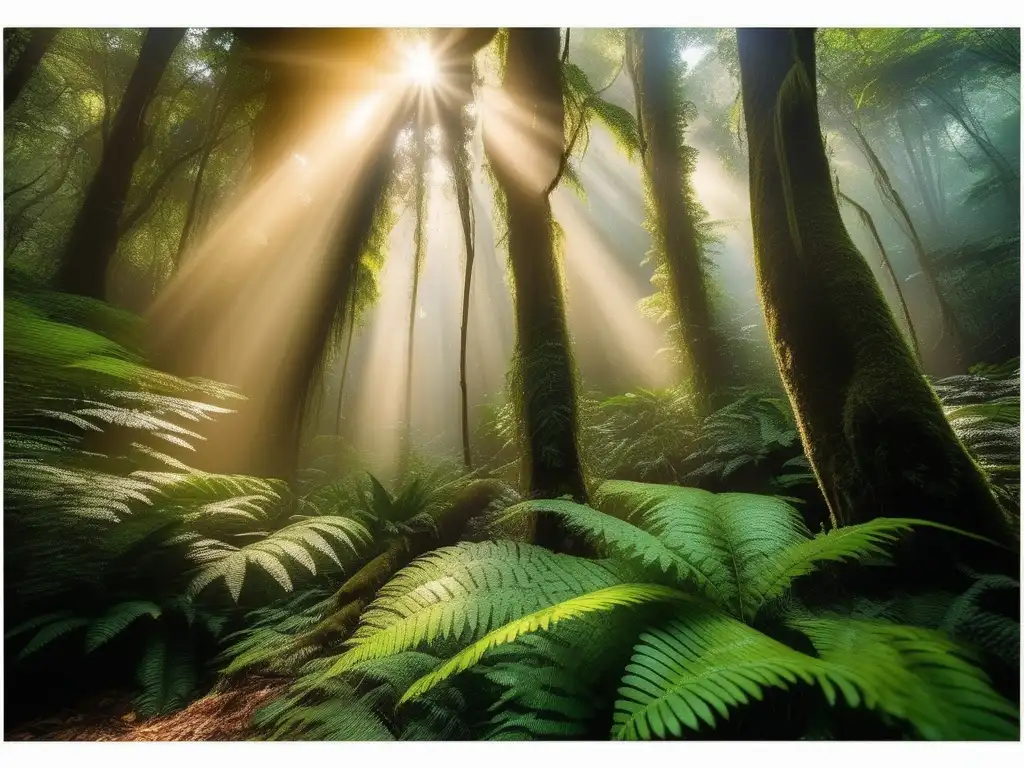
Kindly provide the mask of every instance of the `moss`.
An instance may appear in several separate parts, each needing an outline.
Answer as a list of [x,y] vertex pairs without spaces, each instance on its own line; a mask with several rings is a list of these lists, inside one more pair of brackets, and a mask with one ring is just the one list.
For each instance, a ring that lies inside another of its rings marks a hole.
[[[485,131],[485,147],[503,206],[508,226],[508,247],[514,290],[516,341],[510,386],[518,408],[524,486],[528,496],[549,498],[568,495],[579,501],[586,501],[587,493],[578,445],[578,412],[576,382],[555,241],[555,228],[547,195],[545,166],[555,178],[564,148],[546,139],[552,125],[559,129],[564,119],[561,95],[558,30],[510,30],[503,88],[512,102],[531,106],[547,128],[528,137],[544,160],[540,164],[541,182],[524,181],[507,151],[497,150]],[[540,520],[537,529],[537,542],[557,547],[564,536],[555,521]],[[564,130],[555,134],[564,142]]]
[[740,30],[739,43],[745,115],[750,152],[750,182],[758,287],[775,356],[798,422],[801,438],[835,520],[845,524],[881,516],[919,517],[947,523],[1003,541],[1011,541],[1007,524],[981,473],[952,432],[939,403],[904,340],[867,263],[856,249],[842,224],[817,119],[813,31],[797,30]]
[[639,112],[643,135],[641,148],[654,252],[664,267],[668,279],[666,287],[678,326],[680,347],[687,366],[686,376],[701,414],[706,415],[724,404],[723,397],[728,397],[730,363],[723,341],[714,323],[704,251],[709,240],[706,221],[707,214],[697,200],[690,180],[695,164],[695,151],[685,145],[686,112],[684,99],[679,86],[682,76],[675,31],[666,29],[647,29],[636,32],[640,62],[630,68],[640,105]]

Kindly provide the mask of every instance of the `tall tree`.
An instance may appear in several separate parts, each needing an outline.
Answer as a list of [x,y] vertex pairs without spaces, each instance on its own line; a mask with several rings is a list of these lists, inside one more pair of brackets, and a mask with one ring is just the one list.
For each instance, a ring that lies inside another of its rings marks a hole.
[[883,515],[931,518],[1007,542],[1009,528],[984,478],[953,433],[936,398],[914,360],[868,267],[843,226],[818,121],[814,30],[801,29],[743,29],[737,33],[743,105],[748,144],[751,209],[759,290],[775,356],[799,425],[802,440],[834,519],[842,524]]
[[145,114],[173,52],[184,35],[185,29],[154,28],[146,31],[137,62],[111,126],[110,138],[105,145],[100,165],[88,187],[84,200],[71,231],[57,277],[57,283],[63,290],[100,299],[104,297],[107,273],[117,247],[119,235],[119,222],[125,206],[135,164],[143,150],[145,141]]
[[404,402],[405,414],[405,425],[401,456],[400,469],[403,474],[408,470],[412,451],[412,408],[414,369],[415,333],[418,310],[419,284],[425,256],[426,243],[427,187],[425,175],[426,171],[427,150],[424,119],[422,115],[418,115],[416,123],[413,190],[415,211],[415,221],[413,242],[412,278],[408,325],[406,359],[406,376]]
[[[19,55],[4,78],[4,108],[5,112],[16,100],[35,72],[58,32],[57,28],[36,28],[28,30],[28,37]],[[5,50],[5,61],[9,53]],[[9,41],[5,37],[5,44]]]
[[[577,442],[577,395],[563,292],[557,261],[548,185],[557,172],[564,148],[564,117],[561,87],[559,30],[515,28],[508,31],[502,94],[505,108],[504,117],[488,116],[484,122],[484,143],[488,160],[505,202],[508,231],[508,247],[514,287],[516,342],[513,364],[513,392],[518,401],[526,490],[533,497],[558,497],[567,494],[582,502],[588,497]],[[541,543],[557,541],[558,530],[550,521],[541,520],[536,535]],[[537,160],[524,169],[523,153]]]
[[669,291],[678,321],[684,357],[688,365],[687,375],[698,411],[706,414],[722,404],[722,397],[728,397],[729,365],[723,342],[715,330],[696,212],[698,205],[689,180],[694,165],[693,150],[685,145],[684,99],[681,91],[682,73],[676,29],[648,28],[630,32],[628,62],[637,100],[643,165],[655,221],[655,238],[667,271]]
[[442,130],[446,157],[451,170],[463,233],[465,256],[462,314],[460,334],[460,370],[461,422],[464,465],[469,469],[472,465],[469,422],[467,352],[470,301],[475,253],[474,217],[471,194],[470,159],[466,148],[471,126],[466,117],[466,108],[473,98],[473,54],[492,39],[497,30],[491,29],[473,30],[435,30],[433,37],[440,77],[445,84],[439,108],[439,119]]

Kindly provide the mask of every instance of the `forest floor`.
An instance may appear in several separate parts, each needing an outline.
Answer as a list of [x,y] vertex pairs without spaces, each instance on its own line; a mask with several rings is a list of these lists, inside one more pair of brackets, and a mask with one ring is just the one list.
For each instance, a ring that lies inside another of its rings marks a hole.
[[184,709],[169,715],[137,723],[129,694],[108,693],[83,703],[79,708],[66,710],[25,723],[8,731],[4,736],[7,741],[243,741],[253,738],[248,724],[254,711],[270,700],[286,685],[288,681],[253,678],[232,686],[229,690],[205,696]]

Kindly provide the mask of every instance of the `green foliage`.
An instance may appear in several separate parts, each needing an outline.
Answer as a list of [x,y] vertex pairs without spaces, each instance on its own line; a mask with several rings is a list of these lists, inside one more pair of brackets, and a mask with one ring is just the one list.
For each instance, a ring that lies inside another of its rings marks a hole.
[[[353,517],[341,514],[289,515],[290,492],[282,483],[253,477],[217,475],[191,469],[182,459],[202,437],[202,424],[232,411],[209,401],[238,397],[227,388],[211,382],[181,379],[149,368],[139,354],[101,334],[106,331],[129,342],[137,322],[98,302],[33,291],[8,295],[5,304],[5,486],[6,576],[12,588],[7,601],[7,641],[22,660],[49,653],[56,659],[72,638],[82,638],[84,652],[102,654],[116,644],[118,664],[138,664],[140,714],[150,716],[185,704],[197,688],[206,656],[233,614],[212,595],[191,596],[221,576],[236,601],[252,564],[271,576],[269,582],[255,580],[246,598],[257,603],[281,589],[291,590],[299,577],[329,573],[368,544],[369,532]],[[64,321],[87,323],[94,331]]]
[[576,594],[582,587],[594,590],[616,583],[620,577],[614,565],[554,553],[536,546],[506,542],[462,543],[437,550],[417,560],[401,571],[379,591],[377,597],[362,615],[360,625],[349,642],[349,649],[331,669],[330,674],[338,674],[365,660],[379,658],[442,640],[461,642],[478,639],[495,627]]
[[792,618],[788,624],[809,637],[819,656],[803,654],[724,614],[688,603],[670,623],[643,634],[624,676],[616,711],[615,737],[624,738],[681,737],[684,727],[695,731],[716,725],[716,715],[728,719],[731,709],[763,697],[766,688],[789,688],[803,683],[820,687],[831,706],[841,698],[851,707],[863,706],[909,722],[921,737],[933,739],[1016,739],[1016,709],[992,691],[982,673],[961,655],[961,651],[940,633],[885,623],[828,617]]
[[[388,681],[387,695],[378,688],[337,689],[332,705],[303,714],[312,720],[342,723],[341,709],[387,705],[377,713],[401,739],[415,708],[434,696],[463,696],[465,708],[473,701],[488,702],[487,719],[472,729],[488,738],[544,738],[586,735],[603,721],[618,738],[666,738],[706,732],[775,689],[817,688],[831,707],[861,708],[878,713],[885,727],[920,738],[1013,738],[1018,711],[996,693],[970,653],[941,630],[801,608],[789,593],[792,583],[832,564],[870,560],[879,563],[900,534],[927,521],[879,519],[811,537],[794,509],[779,498],[609,480],[593,490],[594,509],[565,500],[528,500],[504,510],[497,522],[535,514],[557,515],[570,533],[588,542],[604,560],[589,560],[512,542],[465,543],[429,552],[395,575],[378,593],[340,654],[309,663],[295,689],[353,682],[360,669],[373,682]],[[976,591],[963,596],[963,605],[976,603]],[[796,643],[793,632],[804,635],[811,645]]]

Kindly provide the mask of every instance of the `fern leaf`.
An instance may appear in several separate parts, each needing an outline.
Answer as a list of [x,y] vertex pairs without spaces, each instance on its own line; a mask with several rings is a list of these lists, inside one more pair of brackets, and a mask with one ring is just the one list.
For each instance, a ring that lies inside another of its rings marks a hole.
[[692,599],[689,595],[662,585],[648,584],[620,584],[573,598],[537,611],[492,631],[447,661],[436,670],[418,680],[405,693],[399,702],[401,704],[425,693],[441,682],[479,662],[485,652],[499,645],[514,642],[520,635],[547,629],[559,622],[580,617],[591,612],[606,612],[620,606],[631,606],[652,602]]
[[1019,710],[991,689],[985,674],[969,660],[964,651],[940,632],[879,621],[824,616],[791,618],[788,624],[808,637],[832,675],[843,675],[861,690],[865,706],[908,721],[924,739],[958,740],[1019,739]]
[[823,666],[816,660],[790,648],[717,610],[687,603],[678,616],[663,626],[643,633],[622,679],[614,718],[613,737],[623,739],[681,737],[685,730],[697,731],[702,724],[714,728],[717,717],[728,718],[731,709],[763,697],[763,689],[773,687],[787,688],[800,682],[811,683],[823,676]]
[[436,550],[418,559],[397,574],[378,592],[378,596],[363,614],[360,625],[348,643],[349,649],[330,670],[329,675],[340,674],[362,661],[388,656],[442,639],[473,641],[506,622],[580,594],[623,582],[623,569],[613,564],[552,553],[544,548],[511,542],[461,543]]
[[18,655],[19,661],[36,652],[55,640],[71,632],[89,624],[89,619],[78,617],[55,620],[43,626],[24,647]]
[[776,497],[737,493],[715,494],[700,489],[620,481],[607,481],[599,486],[594,495],[594,506],[602,511],[631,523],[659,538],[664,545],[677,553],[706,579],[711,588],[704,588],[705,594],[717,604],[743,618],[751,617],[757,603],[754,587],[763,568],[783,551],[806,537],[807,533],[797,510]]
[[105,615],[91,624],[86,635],[86,651],[91,652],[112,639],[135,621],[147,615],[155,619],[161,617],[161,607],[149,601],[130,601],[117,604],[107,611]]

